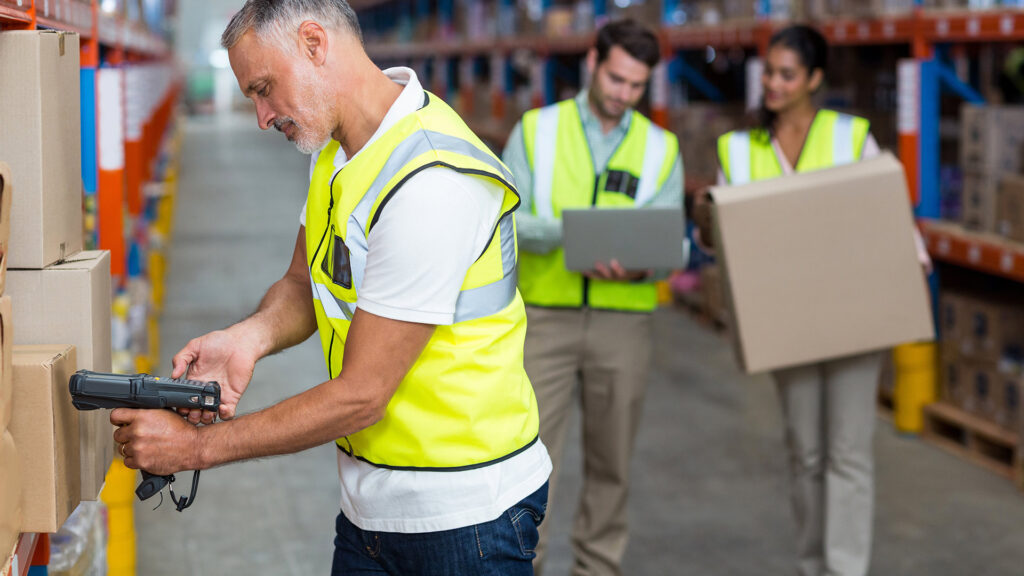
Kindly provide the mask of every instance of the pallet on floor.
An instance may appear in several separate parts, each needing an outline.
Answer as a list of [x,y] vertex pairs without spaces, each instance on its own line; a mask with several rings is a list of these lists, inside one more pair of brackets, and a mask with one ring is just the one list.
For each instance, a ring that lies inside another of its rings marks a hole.
[[961,409],[942,402],[937,402],[924,407],[925,427],[921,437],[945,450],[1012,480],[1018,488],[1024,487],[1022,483],[1022,457],[1018,434]]

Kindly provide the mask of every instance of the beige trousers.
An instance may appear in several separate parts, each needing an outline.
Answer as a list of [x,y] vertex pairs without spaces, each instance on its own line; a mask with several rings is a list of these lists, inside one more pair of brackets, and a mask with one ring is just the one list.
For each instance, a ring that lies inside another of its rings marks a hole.
[[[525,348],[525,367],[536,392],[540,415],[540,434],[555,467],[550,479],[548,514],[555,498],[564,497],[558,491],[558,477],[570,411],[577,384],[580,390],[583,428],[584,478],[571,537],[574,554],[573,576],[616,576],[621,574],[620,564],[628,542],[627,501],[630,459],[642,410],[651,358],[651,315],[586,309],[580,310],[527,307],[528,324]],[[539,576],[545,554],[550,518],[541,525],[535,570]]]
[[774,372],[785,420],[785,436],[789,454],[792,504],[797,523],[798,565],[797,573],[801,576],[863,576],[867,575],[871,551],[874,493],[872,440],[875,426],[877,384],[883,353],[872,353]]

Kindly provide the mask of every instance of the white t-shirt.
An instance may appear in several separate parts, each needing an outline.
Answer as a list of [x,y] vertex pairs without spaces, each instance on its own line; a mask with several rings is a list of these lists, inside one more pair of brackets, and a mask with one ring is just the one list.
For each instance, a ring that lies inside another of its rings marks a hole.
[[[357,307],[376,315],[404,321],[442,325],[453,324],[456,301],[468,269],[487,246],[500,213],[504,189],[492,181],[437,166],[414,175],[390,201],[367,239],[368,249],[364,271],[352,269],[358,293]],[[363,530],[389,532],[414,533],[448,530],[494,520],[510,507],[543,486],[553,468],[545,447],[539,440],[533,446],[511,458],[479,469],[449,472],[390,470],[367,464],[338,451],[338,464],[341,487],[341,508],[347,518]],[[384,72],[404,89],[364,149],[405,116],[418,110],[424,102],[424,91],[412,69],[392,68]],[[337,171],[350,161],[341,147],[333,160]],[[312,155],[310,176],[318,156]],[[299,220],[305,225],[305,206]]]

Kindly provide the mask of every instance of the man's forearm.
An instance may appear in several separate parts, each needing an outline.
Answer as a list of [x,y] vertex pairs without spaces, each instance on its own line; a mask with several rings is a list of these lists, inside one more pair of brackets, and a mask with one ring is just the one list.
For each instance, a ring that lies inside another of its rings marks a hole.
[[261,411],[199,428],[196,469],[204,469],[236,461],[299,452],[356,432],[375,423],[383,413],[386,403],[382,405],[379,398],[348,384],[339,377],[321,384],[307,391]]
[[301,451],[356,432],[372,425],[382,418],[395,391],[434,333],[435,326],[391,320],[358,310],[350,327],[345,347],[345,364],[341,375],[262,411],[232,420],[200,428],[197,458],[201,467],[209,467],[240,460]]

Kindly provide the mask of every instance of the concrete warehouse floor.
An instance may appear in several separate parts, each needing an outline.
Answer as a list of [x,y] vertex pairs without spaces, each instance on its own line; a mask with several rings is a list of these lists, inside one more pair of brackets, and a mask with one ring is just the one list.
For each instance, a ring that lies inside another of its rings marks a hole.
[[[736,368],[727,341],[693,322],[684,312],[658,311],[656,362],[634,462],[634,489],[631,501],[632,541],[624,565],[628,575],[772,575],[793,573],[794,530],[789,509],[779,407],[769,379],[744,377]],[[169,371],[170,357],[191,338],[232,323],[252,311],[268,286],[284,272],[293,247],[308,177],[308,162],[279,134],[258,134],[254,118],[249,115],[188,121],[162,332],[163,371]],[[167,500],[158,511],[149,503],[136,505],[139,575],[329,574],[339,497],[334,448],[328,445],[295,455],[226,466],[203,473],[196,506],[179,515]],[[1017,493],[1009,482],[920,441],[895,435],[890,425],[880,420],[876,440],[878,497],[873,575],[988,576],[1021,574],[1024,561],[1024,494]],[[261,362],[240,410],[254,411],[323,381],[326,369],[315,337],[297,348]],[[563,468],[562,499],[553,504],[550,575],[567,575],[571,563],[568,536],[574,499],[581,480],[578,425]],[[189,474],[179,480],[179,492],[187,492]]]

